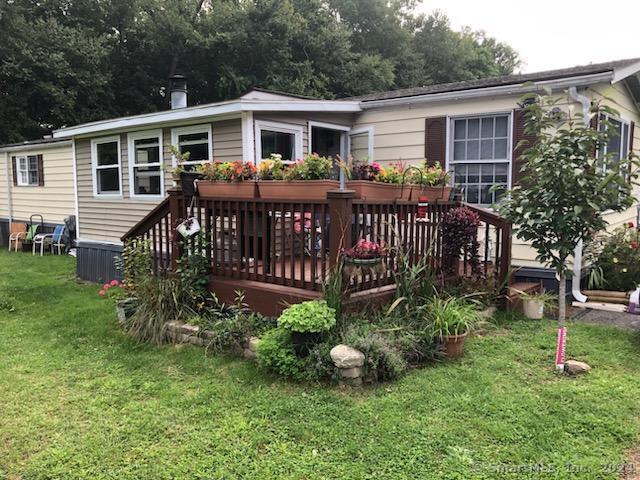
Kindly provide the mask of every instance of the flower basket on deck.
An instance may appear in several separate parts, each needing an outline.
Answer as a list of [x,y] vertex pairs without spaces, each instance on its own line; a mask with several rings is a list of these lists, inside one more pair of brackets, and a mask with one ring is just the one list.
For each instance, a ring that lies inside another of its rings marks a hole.
[[378,243],[370,241],[364,239],[360,239],[355,246],[343,252],[343,261],[345,273],[351,278],[356,275],[361,274],[363,275],[375,273],[381,274],[385,272],[386,266],[383,261],[383,257],[386,252],[384,248]]

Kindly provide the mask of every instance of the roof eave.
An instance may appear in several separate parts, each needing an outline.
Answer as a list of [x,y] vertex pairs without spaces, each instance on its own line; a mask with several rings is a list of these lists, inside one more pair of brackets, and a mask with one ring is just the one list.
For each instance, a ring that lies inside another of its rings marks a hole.
[[613,71],[601,72],[601,73],[534,82],[528,82],[490,87],[481,87],[462,90],[418,95],[412,96],[362,102],[362,109],[367,109],[403,105],[441,102],[445,101],[460,100],[509,95],[523,95],[527,93],[542,91],[545,89],[560,90],[574,86],[576,87],[592,85],[596,83],[607,82],[612,82],[614,77]]
[[361,111],[360,102],[353,102],[318,100],[283,100],[279,101],[249,100],[240,99],[233,101],[166,111],[142,115],[88,123],[56,130],[52,133],[54,138],[67,138],[84,136],[102,133],[149,128],[153,126],[174,124],[186,121],[191,122],[207,118],[215,118],[224,119],[240,117],[242,112],[253,111],[308,112],[354,113]]
[[25,142],[24,144],[0,146],[0,153],[12,152],[27,151],[31,151],[54,148],[59,147],[67,146],[71,144],[71,140],[66,140],[62,141],[43,142],[33,143]]

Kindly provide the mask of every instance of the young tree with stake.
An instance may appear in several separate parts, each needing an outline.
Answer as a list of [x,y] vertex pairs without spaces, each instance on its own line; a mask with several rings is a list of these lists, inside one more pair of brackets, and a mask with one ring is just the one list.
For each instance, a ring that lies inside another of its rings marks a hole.
[[598,232],[606,228],[607,223],[602,214],[606,211],[620,212],[630,207],[634,201],[633,190],[637,177],[637,157],[632,153],[626,158],[616,158],[616,153],[602,154],[604,146],[616,136],[615,127],[607,121],[608,115],[618,115],[613,109],[597,104],[592,105],[590,116],[598,119],[598,129],[585,125],[581,114],[572,115],[557,107],[560,98],[548,95],[527,97],[525,111],[525,132],[538,139],[523,152],[522,180],[505,195],[498,206],[498,211],[515,225],[517,237],[530,243],[537,252],[537,260],[555,270],[559,283],[559,328],[564,335],[566,312],[566,280],[570,270],[568,265],[578,241],[588,242]]

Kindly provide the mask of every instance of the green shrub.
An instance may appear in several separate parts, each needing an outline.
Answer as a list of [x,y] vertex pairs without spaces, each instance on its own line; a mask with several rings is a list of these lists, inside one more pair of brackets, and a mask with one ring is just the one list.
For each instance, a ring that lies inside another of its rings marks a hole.
[[188,323],[196,324],[208,332],[207,339],[208,342],[207,349],[214,353],[238,351],[243,348],[245,341],[252,336],[261,336],[262,334],[275,326],[275,321],[269,318],[256,313],[249,313],[230,307],[214,313],[210,311],[204,316],[198,317]]
[[362,352],[365,356],[365,361],[363,367],[363,372],[365,380],[382,382],[399,378],[406,370],[408,366],[400,351],[392,343],[393,337],[387,338],[381,333],[376,333],[369,328],[360,326],[350,329],[345,335],[342,342]]
[[312,332],[314,333],[327,331],[336,325],[336,310],[328,306],[326,300],[314,300],[293,305],[287,308],[278,319],[278,326],[293,332]]
[[305,156],[303,160],[295,163],[285,170],[284,176],[285,180],[291,181],[294,180],[317,180],[330,179],[333,175],[333,163],[331,158],[319,156],[318,154],[313,153]]
[[257,360],[260,367],[288,378],[294,378],[299,379],[304,377],[305,367],[305,362],[296,356],[291,339],[291,332],[282,328],[275,328],[265,333],[260,340],[257,347]]
[[330,356],[330,350],[339,342],[328,341],[327,342],[319,343],[315,345],[310,349],[309,354],[305,359],[305,364],[306,376],[310,379],[314,378],[320,380],[330,380],[337,379],[338,370],[335,366],[333,361]]
[[617,228],[610,234],[602,235],[588,247],[586,254],[587,260],[591,260],[592,270],[599,273],[600,281],[593,286],[599,288],[605,287],[609,290],[622,291],[634,290],[640,283],[640,234],[631,221]]

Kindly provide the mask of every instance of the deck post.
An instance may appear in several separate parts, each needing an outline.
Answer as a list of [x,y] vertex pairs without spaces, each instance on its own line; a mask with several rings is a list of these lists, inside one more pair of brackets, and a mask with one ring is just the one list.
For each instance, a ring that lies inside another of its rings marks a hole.
[[345,248],[350,248],[352,241],[352,222],[353,210],[352,206],[355,195],[355,191],[345,189],[329,190],[327,196],[329,206],[330,226],[329,251],[329,265],[331,269],[337,265],[340,253]]
[[182,195],[182,189],[174,187],[167,190],[169,198],[170,223],[171,261],[171,269],[175,270],[177,266],[177,261],[182,255],[182,244],[179,240],[176,228],[178,220],[182,217],[180,202]]

